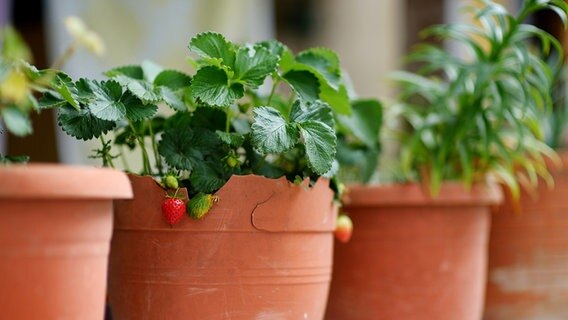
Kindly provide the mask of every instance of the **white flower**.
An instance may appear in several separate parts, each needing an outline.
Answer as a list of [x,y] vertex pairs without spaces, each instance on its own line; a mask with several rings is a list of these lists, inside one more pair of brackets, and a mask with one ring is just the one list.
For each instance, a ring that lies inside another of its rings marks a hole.
[[99,56],[103,55],[105,52],[105,47],[104,43],[102,39],[98,34],[93,31],[88,29],[84,22],[79,18],[75,16],[70,16],[65,19],[65,25],[69,33],[76,41],[82,45],[87,49],[93,53]]

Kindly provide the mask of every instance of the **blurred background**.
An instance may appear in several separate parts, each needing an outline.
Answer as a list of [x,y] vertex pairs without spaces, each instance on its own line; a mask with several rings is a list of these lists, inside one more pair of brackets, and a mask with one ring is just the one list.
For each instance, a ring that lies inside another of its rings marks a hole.
[[[360,97],[374,97],[382,99],[387,107],[397,90],[389,84],[388,73],[402,67],[404,54],[419,41],[419,31],[430,25],[445,22],[456,22],[465,16],[458,14],[463,6],[474,2],[462,0],[202,0],[0,0],[0,25],[11,24],[20,32],[33,51],[35,64],[39,68],[48,68],[72,41],[63,24],[64,17],[76,15],[102,37],[106,45],[106,55],[97,57],[81,48],[62,69],[74,78],[85,76],[103,78],[99,71],[122,65],[139,63],[144,60],[151,60],[163,66],[189,70],[187,44],[192,35],[202,31],[213,30],[225,34],[231,41],[244,42],[275,38],[283,42],[296,52],[308,47],[324,46],[336,50]],[[0,134],[0,152],[14,155],[28,154],[33,162],[63,162],[72,164],[89,163],[88,155],[95,146],[76,141],[60,132],[51,112],[43,112],[33,118],[34,134],[25,138],[17,138],[5,132]],[[560,21],[546,13],[532,18],[534,23],[565,40]],[[503,4],[513,10],[519,6],[521,0],[501,0]],[[386,141],[384,156],[388,157],[397,148]]]

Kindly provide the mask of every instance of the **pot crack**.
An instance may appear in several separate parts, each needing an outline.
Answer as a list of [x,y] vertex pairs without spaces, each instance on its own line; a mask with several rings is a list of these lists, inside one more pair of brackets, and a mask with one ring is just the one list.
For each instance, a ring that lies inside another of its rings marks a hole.
[[264,229],[256,225],[254,221],[255,213],[258,207],[266,203],[272,199],[275,195],[276,193],[273,191],[266,199],[259,202],[255,205],[251,212],[251,225],[256,229],[260,231],[267,232],[272,232],[270,233],[276,232],[270,230]]

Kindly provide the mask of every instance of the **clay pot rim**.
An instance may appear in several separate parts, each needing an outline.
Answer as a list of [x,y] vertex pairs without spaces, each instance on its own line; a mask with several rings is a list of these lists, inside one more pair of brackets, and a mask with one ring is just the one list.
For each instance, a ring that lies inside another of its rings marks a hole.
[[0,166],[0,199],[101,199],[129,199],[133,196],[130,183],[125,173],[117,170],[106,168],[98,168],[86,166],[73,166],[57,164],[29,164],[23,165],[18,164],[12,165]]
[[488,206],[499,205],[503,200],[503,192],[499,184],[488,182],[474,184],[469,191],[461,182],[443,182],[440,190],[439,195],[435,197],[431,197],[419,183],[407,183],[384,185],[364,186],[366,185],[349,185],[347,194],[343,199],[346,206],[353,207],[407,207],[430,206]]
[[[247,174],[241,175],[233,174],[221,188],[212,194],[217,194],[221,192],[221,190],[232,187],[236,180],[241,179],[265,179],[271,181],[275,184],[285,182],[291,187],[297,187],[308,188],[308,192],[312,190],[318,185],[322,183],[327,185],[329,189],[329,179],[322,177],[318,177],[318,178],[313,186],[309,186],[309,178],[304,179],[301,185],[296,185],[290,181],[284,176],[277,178],[271,178],[260,175],[254,174]],[[162,188],[157,182],[153,176],[144,175],[140,175],[135,173],[127,173],[128,176],[132,176],[138,179],[140,178],[145,179],[151,179],[155,181],[157,187]],[[185,188],[179,188],[182,189],[187,189]]]
[[[290,181],[285,177],[271,178],[253,174],[245,175],[232,175],[227,182],[214,194],[218,196],[218,201],[207,215],[198,221],[184,219],[172,228],[165,222],[160,214],[148,219],[137,220],[126,224],[116,223],[115,230],[157,230],[171,232],[219,232],[224,231],[282,233],[329,233],[334,231],[338,207],[334,200],[333,190],[329,186],[329,180],[320,176],[313,186],[309,187],[307,178],[300,186]],[[125,211],[120,209],[124,205],[129,206],[142,202],[146,202],[144,208],[153,208],[158,213],[160,204],[166,196],[166,192],[171,195],[172,191],[165,191],[152,176],[132,174],[128,174],[135,193],[134,200],[116,201],[115,206],[121,213],[115,215],[124,222],[135,216],[126,214],[137,211]],[[177,195],[187,199],[188,194],[186,188],[180,188]],[[283,206],[289,206],[290,211],[283,211],[279,214],[275,214],[275,210]],[[144,198],[147,193],[148,197]]]

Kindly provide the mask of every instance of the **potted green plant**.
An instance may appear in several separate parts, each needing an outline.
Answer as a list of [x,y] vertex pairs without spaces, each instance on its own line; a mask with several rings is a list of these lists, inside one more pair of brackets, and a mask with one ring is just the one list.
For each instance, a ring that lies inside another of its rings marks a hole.
[[[332,246],[337,212],[334,196],[338,183],[334,177],[338,167],[336,159],[336,118],[350,114],[351,107],[336,53],[326,48],[307,49],[296,55],[276,40],[243,45],[231,42],[218,33],[206,32],[194,36],[188,46],[194,56],[189,60],[196,70],[193,76],[177,70],[164,69],[152,63],[120,67],[105,72],[109,79],[105,81],[83,79],[67,84],[80,108],[48,94],[43,99],[59,107],[58,121],[65,132],[79,139],[101,138],[101,147],[96,153],[106,166],[112,166],[122,147],[139,151],[143,165],[139,175],[130,174],[135,200],[117,201],[109,271],[109,300],[113,316],[120,319],[172,319],[226,317],[234,319],[269,318],[323,318],[331,273]],[[170,114],[159,114],[158,105],[168,105]],[[113,140],[103,137],[108,131],[116,134]],[[269,85],[269,90],[258,89],[264,84]]]
[[515,201],[509,193],[505,193],[505,202],[493,216],[490,238],[487,287],[484,319],[547,319],[562,318],[566,313],[566,306],[568,294],[568,288],[562,280],[566,278],[564,248],[568,245],[568,236],[565,231],[568,226],[565,217],[567,207],[565,199],[568,195],[568,153],[563,148],[562,137],[565,132],[568,106],[566,98],[567,71],[564,59],[562,68],[556,68],[559,58],[554,52],[549,59],[555,70],[551,96],[553,100],[552,112],[543,113],[546,143],[558,152],[563,166],[551,162],[547,163],[555,185],[541,181],[536,189],[523,192],[520,201]]
[[[125,199],[133,196],[126,174],[114,170],[46,164],[18,164],[29,160],[24,156],[15,156],[0,155],[0,288],[0,305],[3,317],[14,319],[102,319],[104,312],[108,256],[112,229],[112,200],[119,198]],[[61,99],[69,95],[62,84],[69,79],[66,75],[55,70],[38,70],[26,61],[31,57],[31,53],[19,35],[11,28],[4,28],[2,32],[2,48],[0,56],[0,121],[2,130],[20,136],[33,132],[28,113],[42,110],[43,104],[35,99],[38,92],[48,92]]]
[[538,117],[550,104],[551,69],[541,57],[531,51],[527,39],[536,35],[541,41],[544,52],[558,44],[550,36],[533,26],[523,23],[529,14],[549,7],[564,17],[566,6],[562,1],[524,1],[517,16],[510,15],[504,7],[489,0],[469,9],[476,23],[434,26],[424,34],[459,43],[467,52],[467,56],[460,57],[438,46],[422,45],[410,54],[409,61],[421,63],[417,73],[399,72],[394,77],[401,85],[399,103],[393,107],[405,120],[409,130],[402,137],[401,165],[409,180],[419,182],[372,187],[353,187],[345,205],[356,228],[350,243],[336,248],[336,261],[347,261],[335,266],[328,312],[328,319],[407,318],[449,319],[480,319],[483,311],[490,218],[490,209],[502,201],[501,188],[490,180],[505,183],[517,199],[523,182],[536,183],[539,175],[548,177],[544,156],[555,158],[554,152],[543,143]]

